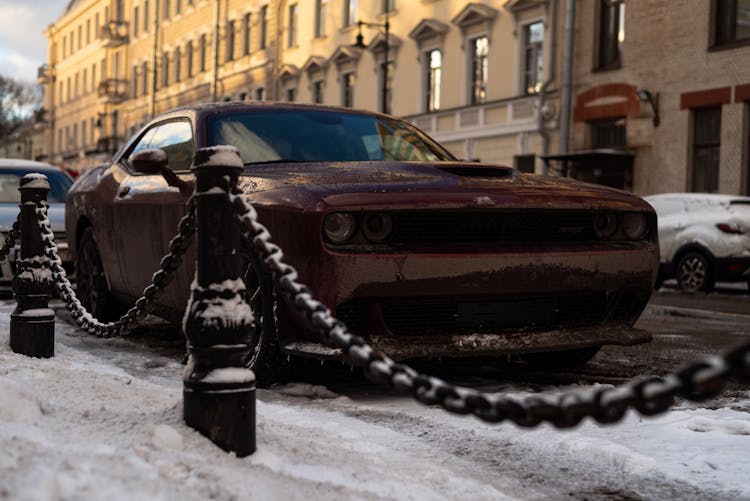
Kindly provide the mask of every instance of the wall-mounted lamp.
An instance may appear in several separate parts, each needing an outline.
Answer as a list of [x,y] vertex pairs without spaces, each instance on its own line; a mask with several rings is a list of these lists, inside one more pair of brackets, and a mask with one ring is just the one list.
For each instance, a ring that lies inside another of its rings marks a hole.
[[636,92],[638,99],[642,102],[646,102],[650,104],[653,112],[653,123],[654,127],[658,127],[660,123],[659,108],[659,93],[652,94],[650,91],[644,89],[640,89]]

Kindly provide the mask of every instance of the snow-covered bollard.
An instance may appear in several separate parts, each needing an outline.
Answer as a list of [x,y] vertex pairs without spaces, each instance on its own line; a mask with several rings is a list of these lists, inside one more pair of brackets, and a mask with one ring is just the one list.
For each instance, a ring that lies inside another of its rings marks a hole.
[[193,170],[196,176],[195,202],[197,227],[196,248],[196,273],[183,323],[188,347],[189,358],[183,374],[184,390],[184,418],[186,423],[212,440],[216,445],[241,457],[251,454],[255,451],[255,375],[245,366],[251,352],[253,313],[247,301],[242,269],[240,224],[229,202],[229,190],[237,185],[238,175],[242,172],[243,164],[235,147],[217,146],[198,150],[195,154]]
[[20,182],[21,201],[20,208],[21,244],[12,285],[18,305],[11,314],[10,327],[10,346],[14,352],[33,357],[48,358],[54,356],[54,312],[47,306],[51,296],[52,280],[48,259],[44,253],[44,244],[36,207],[42,202],[46,202],[50,187],[46,176],[36,173],[25,175]]

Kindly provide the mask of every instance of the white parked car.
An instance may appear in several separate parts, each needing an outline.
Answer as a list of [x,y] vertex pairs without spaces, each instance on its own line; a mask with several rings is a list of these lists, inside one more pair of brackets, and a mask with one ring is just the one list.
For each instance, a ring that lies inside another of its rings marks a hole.
[[675,278],[681,290],[692,292],[712,290],[716,281],[746,281],[750,286],[750,197],[716,194],[692,193],[676,193],[649,196],[644,198],[656,209],[658,220],[658,233],[661,253],[658,286],[664,279]]

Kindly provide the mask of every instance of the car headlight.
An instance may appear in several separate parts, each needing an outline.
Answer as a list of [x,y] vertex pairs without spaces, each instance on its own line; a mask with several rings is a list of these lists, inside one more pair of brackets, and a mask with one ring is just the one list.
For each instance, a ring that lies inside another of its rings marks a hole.
[[593,224],[595,233],[598,238],[605,239],[610,238],[617,231],[617,219],[614,213],[605,213],[603,214],[597,214],[594,218]]
[[648,221],[645,214],[636,212],[628,212],[623,215],[622,220],[622,228],[626,237],[632,240],[638,240],[643,238],[648,232]]
[[356,226],[354,217],[348,213],[339,212],[326,215],[323,224],[324,235],[333,243],[342,243],[350,239],[355,232]]
[[379,243],[383,242],[389,238],[393,230],[393,219],[390,215],[381,213],[369,213],[364,216],[362,227],[362,230],[367,240],[375,243]]

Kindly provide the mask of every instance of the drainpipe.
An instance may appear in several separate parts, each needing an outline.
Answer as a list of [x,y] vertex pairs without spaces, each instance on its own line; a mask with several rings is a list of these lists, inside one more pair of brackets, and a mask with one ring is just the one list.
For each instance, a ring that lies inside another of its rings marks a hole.
[[277,5],[276,26],[276,31],[274,53],[273,51],[274,57],[271,67],[272,74],[271,76],[273,84],[271,88],[273,89],[273,96],[268,96],[274,100],[281,100],[280,96],[281,92],[280,83],[278,77],[282,65],[283,37],[283,15],[287,2],[284,0],[280,0]]
[[[570,132],[571,112],[572,80],[575,20],[575,0],[567,0],[566,10],[565,33],[565,41],[563,59],[563,69],[561,91],[560,133],[559,154],[564,154],[568,152]],[[564,164],[563,173],[565,176],[567,172],[567,165]]]
[[212,91],[212,102],[217,102],[218,98],[218,75],[219,53],[220,20],[220,12],[221,0],[216,0],[216,11],[214,33],[214,69]]
[[[543,84],[540,89],[538,110],[538,132],[542,140],[542,155],[547,155],[549,152],[549,134],[546,130],[543,110],[546,103],[547,93],[548,87],[554,82],[556,73],[556,59],[557,15],[557,0],[550,0],[549,5],[549,11],[551,12],[550,21],[550,59],[548,79]],[[543,175],[548,175],[548,163],[545,161],[543,168]]]
[[152,85],[151,108],[151,118],[155,117],[156,95],[158,84],[157,66],[158,64],[158,42],[159,20],[159,0],[155,1],[154,26],[153,51],[152,56]]

